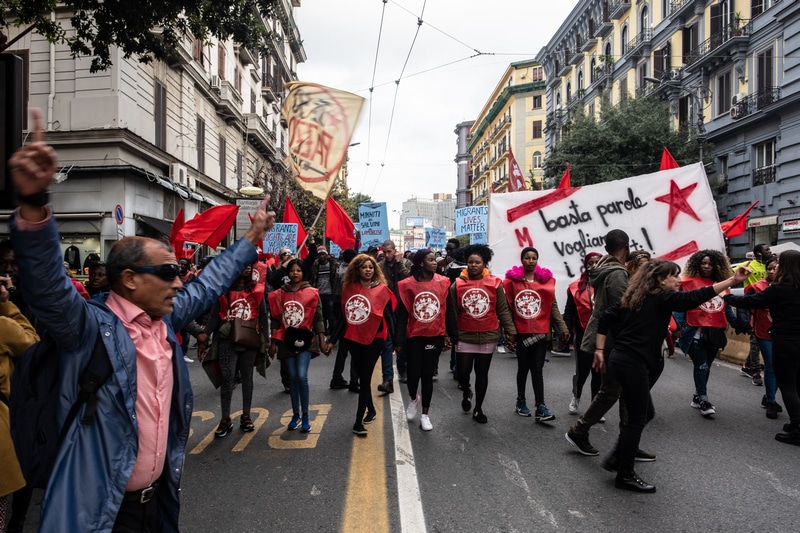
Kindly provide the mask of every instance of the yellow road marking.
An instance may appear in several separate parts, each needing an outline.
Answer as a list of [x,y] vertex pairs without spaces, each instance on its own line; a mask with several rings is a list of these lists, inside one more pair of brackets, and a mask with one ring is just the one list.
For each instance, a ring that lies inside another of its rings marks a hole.
[[[254,432],[244,433],[232,451],[242,451],[247,444],[252,440],[269,415],[269,410],[261,408],[251,408],[251,415],[256,415],[253,422],[255,428]],[[214,432],[217,429],[213,427],[209,434],[196,446],[188,453],[194,455],[202,453],[215,438]],[[231,419],[234,420],[241,415],[241,411],[232,414]]]
[[316,417],[310,419],[312,430],[308,433],[302,433],[299,431],[289,431],[286,427],[291,420],[293,413],[291,409],[287,410],[283,415],[281,419],[281,426],[272,433],[268,440],[270,447],[276,449],[305,449],[316,448],[322,428],[326,421],[331,408],[331,404],[318,404],[316,405],[309,405],[309,413],[316,411],[317,413]]
[[[383,398],[373,398],[378,416],[374,423],[368,426],[369,434],[367,439],[354,435],[344,512],[340,531],[349,532],[381,533],[389,532],[388,506],[386,480],[386,464],[384,440],[383,407]],[[371,390],[381,381],[380,360],[373,374],[370,386]]]
[[[201,421],[206,421],[211,419],[215,416],[212,412],[208,411],[195,411],[192,413],[192,417],[199,417]],[[194,432],[194,429],[190,427],[188,439],[192,437]]]

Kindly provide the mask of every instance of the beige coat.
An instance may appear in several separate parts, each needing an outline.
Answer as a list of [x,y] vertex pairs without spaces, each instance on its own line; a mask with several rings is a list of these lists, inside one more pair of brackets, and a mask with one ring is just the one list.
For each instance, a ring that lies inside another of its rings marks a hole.
[[[34,328],[12,302],[0,303],[0,390],[7,399],[10,395],[10,379],[14,364],[12,358],[20,357],[28,347],[39,340]],[[0,497],[10,494],[23,487],[25,482],[17,460],[10,432],[10,422],[8,406],[0,400],[0,462],[3,472],[0,478]]]

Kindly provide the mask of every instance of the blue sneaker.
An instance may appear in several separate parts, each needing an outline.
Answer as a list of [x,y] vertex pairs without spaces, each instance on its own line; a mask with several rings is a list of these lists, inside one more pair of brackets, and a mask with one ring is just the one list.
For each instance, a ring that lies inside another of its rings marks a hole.
[[307,433],[311,431],[311,426],[309,420],[308,414],[304,414],[301,419],[301,432]]
[[535,421],[538,422],[550,421],[556,418],[548,409],[545,404],[541,403],[536,409],[535,414]]
[[516,411],[518,415],[526,417],[531,417],[531,411],[528,407],[524,398],[522,399],[518,399],[516,403]]
[[288,430],[296,430],[297,428],[300,424],[301,418],[299,414],[298,413],[294,413],[291,420],[287,426]]

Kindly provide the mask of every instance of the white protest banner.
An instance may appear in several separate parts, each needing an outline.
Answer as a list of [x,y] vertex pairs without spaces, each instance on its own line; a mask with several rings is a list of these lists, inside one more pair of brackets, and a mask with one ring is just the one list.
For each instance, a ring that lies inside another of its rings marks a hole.
[[456,209],[454,213],[455,225],[455,234],[460,235],[476,233],[484,233],[487,231],[489,208],[488,206],[469,206],[462,208]]
[[443,250],[446,244],[447,237],[446,236],[446,228],[425,228],[425,246],[433,250]]
[[281,248],[290,248],[294,254],[297,250],[297,241],[298,225],[295,223],[276,223],[272,229],[264,236],[262,247],[263,252],[268,254],[277,255]]
[[370,246],[381,247],[385,241],[389,239],[389,230],[386,203],[362,203],[358,205],[361,241],[361,251],[367,250]]
[[725,250],[715,203],[702,164],[697,164],[626,179],[587,186],[541,191],[530,191],[491,195],[490,202],[489,243],[495,253],[491,266],[493,273],[502,276],[509,267],[519,264],[519,253],[525,246],[533,246],[540,252],[539,264],[552,270],[562,288],[580,275],[583,256],[591,250],[605,254],[604,237],[611,229],[622,229],[629,235],[631,251],[647,250],[656,258],[672,260],[682,267],[692,253],[704,249]]

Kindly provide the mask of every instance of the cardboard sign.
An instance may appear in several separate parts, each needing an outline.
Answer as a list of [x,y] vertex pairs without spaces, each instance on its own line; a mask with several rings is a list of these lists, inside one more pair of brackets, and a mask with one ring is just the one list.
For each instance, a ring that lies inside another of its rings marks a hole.
[[330,241],[328,245],[328,250],[330,255],[335,258],[338,259],[342,251],[341,247],[332,241]]
[[454,211],[455,226],[455,235],[461,235],[479,233],[487,233],[489,206],[471,206],[457,209]]
[[433,250],[443,250],[447,240],[445,228],[425,228],[425,246]]
[[534,246],[539,252],[539,264],[552,270],[561,288],[580,276],[583,256],[592,250],[604,254],[604,237],[611,229],[622,229],[629,235],[631,251],[646,250],[655,258],[671,260],[682,267],[692,253],[704,249],[725,250],[715,202],[702,164],[698,164],[605,183],[573,188],[498,194],[490,196],[489,242],[495,254],[490,267],[494,274],[502,276],[509,267],[519,264],[519,253],[525,246]]
[[291,249],[293,253],[297,254],[297,241],[298,225],[295,223],[276,223],[272,229],[266,234],[263,240],[262,249],[264,253],[275,255],[283,248],[287,248]]
[[358,205],[359,211],[359,217],[361,241],[361,251],[366,251],[370,246],[381,247],[385,241],[390,238],[386,203],[363,203]]

